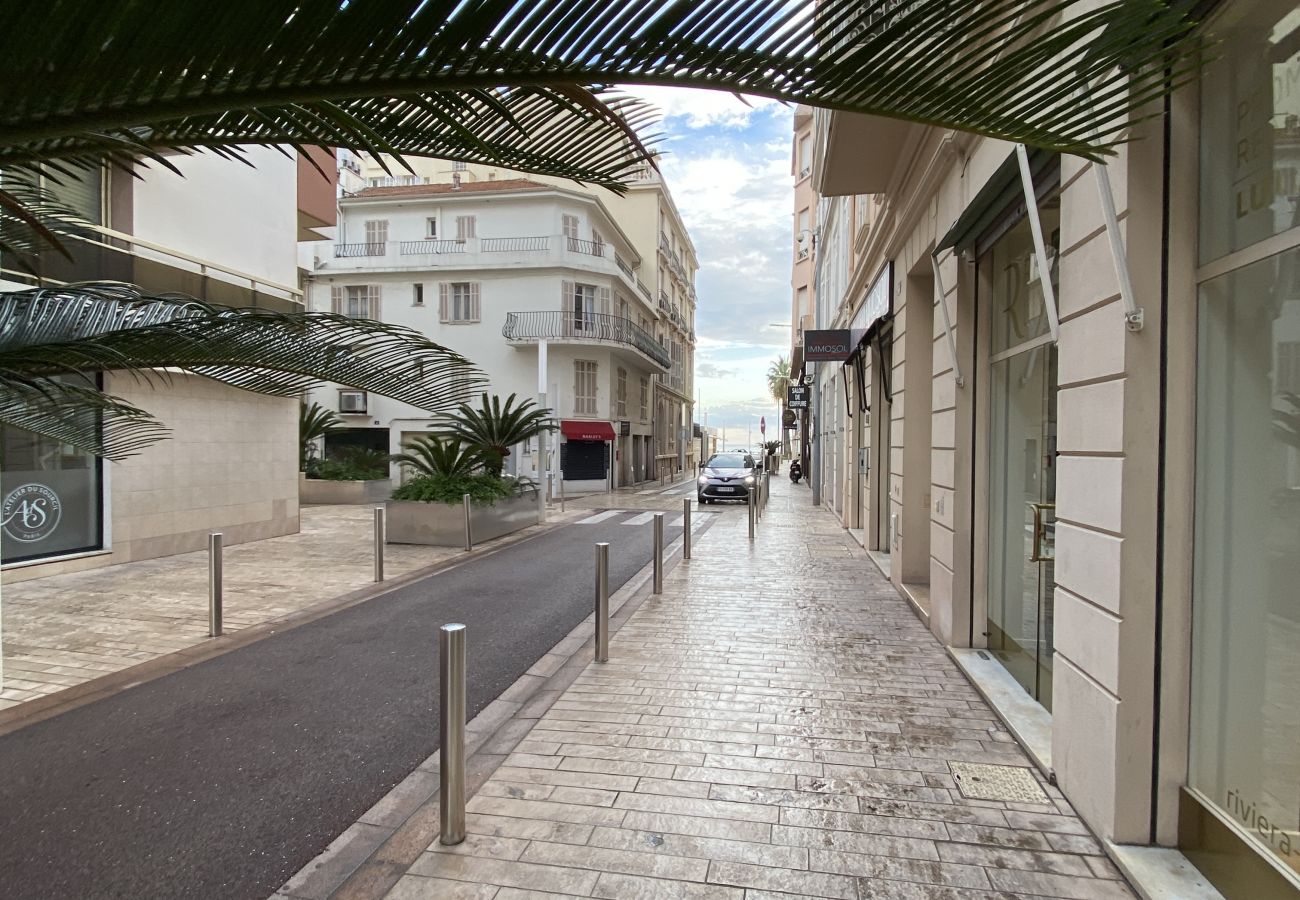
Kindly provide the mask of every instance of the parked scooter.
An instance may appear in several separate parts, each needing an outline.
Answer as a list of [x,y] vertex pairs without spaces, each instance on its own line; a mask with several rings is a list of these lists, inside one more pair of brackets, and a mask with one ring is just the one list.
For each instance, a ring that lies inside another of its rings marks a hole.
[[792,482],[797,484],[803,476],[802,466],[797,459],[791,462],[789,469],[789,476]]

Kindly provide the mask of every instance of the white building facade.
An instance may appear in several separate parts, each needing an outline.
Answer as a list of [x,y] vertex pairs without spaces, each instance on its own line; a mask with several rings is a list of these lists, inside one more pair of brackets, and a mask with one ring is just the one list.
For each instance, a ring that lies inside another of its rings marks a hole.
[[[518,178],[369,187],[339,200],[338,242],[321,248],[308,285],[311,307],[408,326],[461,354],[487,375],[489,393],[538,401],[551,408],[562,426],[552,453],[539,441],[515,448],[507,459],[507,471],[541,480],[548,475],[563,479],[567,491],[603,490],[656,477],[655,388],[658,377],[673,375],[673,358],[657,336],[665,333],[662,313],[636,276],[644,261],[604,203],[587,191]],[[327,438],[327,450],[349,443],[395,453],[414,437],[430,434],[437,421],[426,411],[396,401],[332,387],[320,391],[314,399],[339,413],[347,430]]]

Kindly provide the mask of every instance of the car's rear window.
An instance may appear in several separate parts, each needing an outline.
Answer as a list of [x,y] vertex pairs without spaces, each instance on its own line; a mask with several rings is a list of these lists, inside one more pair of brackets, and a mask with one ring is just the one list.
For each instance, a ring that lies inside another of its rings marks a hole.
[[706,464],[708,467],[723,468],[744,468],[747,464],[752,466],[752,462],[747,462],[746,457],[740,454],[719,454],[710,458]]

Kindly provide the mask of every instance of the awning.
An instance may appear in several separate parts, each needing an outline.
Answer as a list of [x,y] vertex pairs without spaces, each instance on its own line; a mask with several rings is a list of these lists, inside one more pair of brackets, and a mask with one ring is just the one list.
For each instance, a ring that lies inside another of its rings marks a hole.
[[[1024,197],[1016,154],[1013,150],[972,199],[948,231],[936,244],[935,254],[952,247],[960,251],[971,246],[1013,200]],[[1029,151],[1030,166],[1035,178],[1047,166],[1055,161],[1055,155],[1049,152],[1034,149]]]
[[570,420],[561,420],[561,434],[569,440],[588,441],[613,441],[616,436],[613,428],[608,422],[600,421]]

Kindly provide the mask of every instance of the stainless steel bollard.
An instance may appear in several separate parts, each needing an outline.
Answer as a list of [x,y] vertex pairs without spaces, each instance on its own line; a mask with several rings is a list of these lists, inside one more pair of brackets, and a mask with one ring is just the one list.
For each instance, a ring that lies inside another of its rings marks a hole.
[[664,542],[664,513],[655,513],[653,519],[654,552],[653,589],[653,594],[661,594],[663,589],[663,564]]
[[467,493],[463,495],[464,530],[465,542],[465,550],[468,552],[473,550],[471,515],[471,495]]
[[553,503],[555,500],[554,481],[554,477],[553,473],[547,473],[547,484],[546,499],[547,503]]
[[223,533],[210,533],[208,545],[209,555],[209,637],[215,637],[223,635]]
[[608,575],[609,555],[609,545],[606,541],[595,544],[596,550],[595,629],[595,661],[600,662],[608,662],[609,628],[609,579]]
[[377,505],[374,509],[374,582],[380,582],[384,580],[385,523],[385,508]]
[[692,505],[689,498],[683,498],[683,560],[691,560],[691,513]]
[[749,531],[748,535],[751,542],[755,539],[756,515],[756,497],[755,493],[752,489],[748,494],[747,502],[748,510],[748,527]]
[[439,701],[440,777],[440,844],[453,845],[461,843],[465,837],[465,781],[464,776],[465,754],[466,687],[465,664],[465,627],[462,623],[442,625],[439,632],[440,694]]
[[559,492],[561,513],[565,513],[565,500],[564,477],[562,472],[559,481]]

